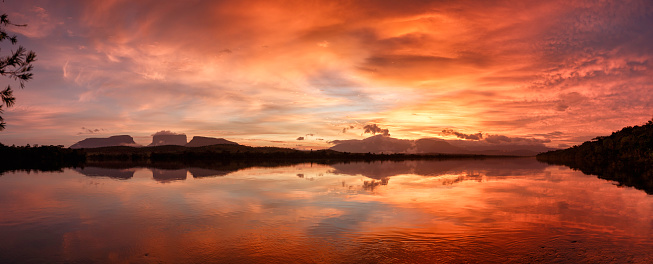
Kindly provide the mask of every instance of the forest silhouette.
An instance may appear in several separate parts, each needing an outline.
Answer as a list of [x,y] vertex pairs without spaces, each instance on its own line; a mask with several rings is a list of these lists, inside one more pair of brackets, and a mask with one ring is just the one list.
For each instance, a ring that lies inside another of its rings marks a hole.
[[600,136],[576,146],[566,149],[546,152],[536,155],[538,160],[552,164],[566,165],[573,169],[579,170],[587,174],[597,175],[601,178],[618,181],[622,185],[634,187],[644,190],[649,194],[653,194],[653,119],[640,126],[628,126],[607,136]]

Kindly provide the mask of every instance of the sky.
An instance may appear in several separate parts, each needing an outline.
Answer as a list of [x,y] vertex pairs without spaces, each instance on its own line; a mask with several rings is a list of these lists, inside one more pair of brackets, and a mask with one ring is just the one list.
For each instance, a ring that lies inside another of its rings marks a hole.
[[[355,1],[165,1],[143,0],[62,1],[8,0],[0,3],[0,9],[14,23],[28,26],[6,28],[18,36],[18,43],[37,54],[33,78],[23,90],[14,84],[16,104],[2,113],[7,128],[0,132],[0,142],[6,145],[45,144],[68,146],[85,138],[127,134],[133,136],[137,143],[147,145],[158,130],[195,136],[221,137],[250,146],[275,146],[305,149],[328,148],[337,140],[363,139],[378,134],[402,139],[439,138],[500,144],[512,140],[535,142],[554,148],[568,147],[627,126],[644,124],[653,117],[653,4],[649,1],[385,1],[381,0]],[[1,57],[14,47],[2,42]],[[3,87],[12,82],[5,77],[0,82]]]

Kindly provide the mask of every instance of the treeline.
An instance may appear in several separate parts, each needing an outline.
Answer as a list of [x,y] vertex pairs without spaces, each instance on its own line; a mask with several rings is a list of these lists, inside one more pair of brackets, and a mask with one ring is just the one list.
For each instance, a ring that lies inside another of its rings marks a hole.
[[220,163],[231,164],[240,164],[244,166],[278,166],[284,164],[293,164],[309,162],[327,164],[346,162],[359,162],[449,159],[480,159],[499,156],[491,156],[460,154],[382,154],[341,152],[329,150],[303,151],[285,148],[267,147],[252,147],[240,145],[216,145],[200,147],[173,146],[137,147],[120,146],[83,149],[71,149],[60,146],[6,146],[0,144],[0,172],[15,170],[34,170],[49,171],[60,170],[66,167],[81,167],[93,165],[114,166],[194,166],[208,168]]
[[538,160],[554,164],[566,165],[572,168],[580,170],[587,174],[593,174],[603,178],[618,181],[622,184],[645,190],[648,194],[653,194],[653,119],[642,126],[628,126],[607,136],[600,136],[582,144],[566,149],[546,152],[537,155]]
[[21,146],[7,146],[0,143],[0,172],[11,170],[29,170],[52,171],[59,170],[64,167],[70,167],[77,166],[85,162],[85,153],[82,151],[65,148],[62,146],[54,146],[50,145],[46,146],[31,145]]
[[611,134],[610,136],[601,136],[577,146],[562,150],[551,151],[537,155],[538,159],[555,161],[556,160],[564,161],[573,160],[587,162],[594,162],[601,163],[614,161],[618,161],[634,163],[649,163],[653,162],[653,119],[643,126],[629,126]]
[[126,147],[112,147],[89,149],[84,150],[88,161],[93,162],[113,161],[136,162],[179,162],[186,163],[209,162],[225,160],[234,161],[271,161],[275,163],[287,161],[293,163],[297,161],[323,163],[354,161],[372,161],[393,160],[397,161],[406,160],[431,159],[474,158],[483,158],[488,156],[459,154],[382,154],[341,152],[330,150],[304,151],[285,148],[267,147],[253,147],[238,145],[212,145],[214,146],[196,147],[170,146],[144,147],[140,148]]

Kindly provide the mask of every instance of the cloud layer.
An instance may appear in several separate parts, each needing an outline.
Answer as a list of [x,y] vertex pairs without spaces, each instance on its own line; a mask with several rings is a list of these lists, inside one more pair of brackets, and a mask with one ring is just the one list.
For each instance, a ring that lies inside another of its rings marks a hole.
[[417,1],[407,4],[394,1],[319,1],[301,2],[269,1],[141,1],[135,2],[111,1],[69,1],[65,6],[55,2],[17,1],[1,3],[13,22],[29,26],[11,29],[19,35],[19,43],[39,54],[34,77],[24,90],[16,91],[16,106],[5,111],[7,127],[1,140],[6,144],[71,144],[90,132],[80,133],[79,128],[104,128],[95,134],[130,134],[143,144],[150,134],[162,127],[184,133],[247,140],[252,144],[296,147],[298,134],[319,133],[322,143],[307,137],[299,148],[327,147],[326,141],[363,138],[366,132],[410,139],[443,136],[442,130],[455,131],[447,136],[505,144],[505,138],[539,138],[543,134],[558,132],[545,143],[551,146],[570,145],[628,126],[643,123],[651,118],[653,97],[652,45],[653,6],[647,1],[520,1]]

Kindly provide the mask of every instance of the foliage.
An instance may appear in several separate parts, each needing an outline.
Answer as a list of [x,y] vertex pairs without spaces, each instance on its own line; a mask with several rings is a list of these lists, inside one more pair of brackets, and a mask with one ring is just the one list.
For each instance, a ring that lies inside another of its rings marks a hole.
[[[0,75],[7,77],[15,81],[18,81],[21,88],[24,88],[25,82],[33,78],[32,68],[33,69],[32,63],[36,60],[36,54],[32,51],[28,51],[23,47],[19,45],[15,51],[11,51],[9,56],[0,57]],[[17,35],[9,35],[6,30],[6,26],[27,26],[10,23],[6,14],[2,14],[0,17],[0,43],[8,39],[12,46],[17,44]],[[11,86],[7,85],[5,89],[0,91],[0,114],[4,111],[3,107],[10,107],[14,105],[15,99]],[[4,119],[0,116],[0,130],[5,129],[5,124]]]
[[537,155],[537,159],[550,163],[566,165],[589,174],[593,174],[606,179],[616,180],[628,186],[634,186],[653,194],[653,119],[641,126],[628,126],[607,136],[600,136],[576,146],[562,150],[551,151]]
[[364,162],[418,160],[477,159],[496,158],[501,156],[430,154],[382,154],[341,152],[330,150],[304,151],[284,148],[262,147],[253,147],[229,144],[215,145],[200,147],[170,146],[139,147],[119,146],[82,149],[75,149],[65,148],[61,145],[57,146],[5,146],[0,144],[0,176],[4,171],[21,170],[49,171],[62,169],[67,167],[90,166],[137,166],[188,167],[215,168],[229,164],[240,166],[272,166],[289,165],[308,162],[326,164],[345,162]]
[[544,158],[565,160],[586,161],[597,163],[602,163],[616,161],[642,163],[648,163],[653,162],[653,119],[647,123],[641,126],[629,126],[613,133],[609,136],[602,136],[594,138],[593,141],[585,142],[579,146],[574,146],[568,149],[552,151],[544,153],[538,155],[538,157]]
[[60,170],[64,167],[76,166],[85,162],[85,156],[82,151],[65,148],[61,145],[57,146],[40,146],[36,145],[32,146],[28,145],[24,146],[6,146],[0,143],[0,172],[0,176],[4,171],[13,170],[29,170],[52,171]]

